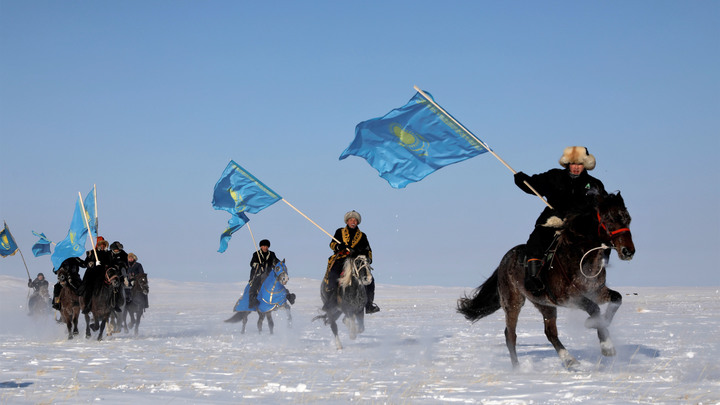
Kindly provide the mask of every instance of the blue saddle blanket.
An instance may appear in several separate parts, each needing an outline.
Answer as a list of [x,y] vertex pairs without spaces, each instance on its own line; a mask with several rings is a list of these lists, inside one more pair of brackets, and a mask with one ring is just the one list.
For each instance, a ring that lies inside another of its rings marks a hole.
[[242,295],[236,303],[233,310],[236,312],[245,312],[258,311],[263,313],[271,311],[285,304],[288,291],[284,286],[269,277],[267,278],[261,287],[258,295],[259,307],[250,307],[249,296],[250,284],[247,284]]

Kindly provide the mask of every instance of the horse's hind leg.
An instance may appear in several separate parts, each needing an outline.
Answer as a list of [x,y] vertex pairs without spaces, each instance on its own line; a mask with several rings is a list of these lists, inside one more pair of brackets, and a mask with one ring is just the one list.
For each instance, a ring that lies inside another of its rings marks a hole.
[[138,335],[140,320],[141,322],[142,312],[138,312],[136,316],[137,316],[137,318],[135,322],[134,332],[134,336],[136,336]]
[[270,311],[266,315],[270,334],[273,334],[274,328],[274,322]]
[[[601,352],[604,356],[615,356],[616,352],[614,345],[610,338],[610,334],[607,327],[609,324],[606,317],[602,316],[599,306],[590,299],[583,297],[580,303],[581,308],[587,312],[590,316],[585,323],[585,327],[597,329],[597,334],[600,342]],[[611,312],[610,319],[619,308],[619,304],[615,304],[613,309],[609,306],[607,310]],[[616,293],[618,297],[621,294]]]
[[86,325],[86,331],[85,335],[86,339],[89,339],[91,337],[90,324],[90,318],[89,314],[84,314]]
[[258,319],[257,323],[258,333],[261,333],[262,331],[262,325],[265,315],[262,313],[258,312]]
[[570,368],[579,364],[579,362],[571,355],[560,341],[558,335],[556,320],[557,320],[557,310],[555,307],[545,306],[535,304],[536,308],[539,310],[543,317],[544,323],[544,331],[548,341],[552,344],[566,368]]

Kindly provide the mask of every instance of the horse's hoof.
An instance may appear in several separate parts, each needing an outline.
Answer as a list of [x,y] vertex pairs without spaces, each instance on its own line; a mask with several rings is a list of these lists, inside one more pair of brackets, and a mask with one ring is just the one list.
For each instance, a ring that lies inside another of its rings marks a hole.
[[69,335],[68,338],[68,340],[73,340],[73,335]]

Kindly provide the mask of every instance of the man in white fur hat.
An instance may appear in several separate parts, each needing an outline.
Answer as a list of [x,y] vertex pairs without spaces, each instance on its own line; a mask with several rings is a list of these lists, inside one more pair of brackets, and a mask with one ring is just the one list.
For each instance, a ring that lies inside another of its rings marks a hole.
[[568,213],[583,209],[593,204],[596,195],[605,195],[606,191],[602,182],[588,174],[588,170],[594,170],[596,163],[595,157],[588,152],[587,148],[580,146],[572,146],[565,149],[558,163],[565,169],[552,169],[546,172],[530,176],[522,172],[516,173],[514,177],[516,185],[529,194],[535,194],[522,182],[526,181],[542,195],[553,208],[546,207],[537,220],[533,231],[530,235],[526,245],[526,256],[527,262],[525,280],[525,289],[536,295],[542,294],[544,285],[540,278],[539,274],[542,267],[545,250],[550,246],[557,230],[562,227],[564,220]]
[[[358,227],[361,221],[361,215],[356,211],[352,210],[345,214],[344,219],[346,226],[343,228],[338,228],[334,234],[334,238],[330,243],[330,247],[334,253],[329,259],[328,266],[324,280],[328,289],[330,290],[330,295],[323,309],[327,311],[332,303],[336,299],[338,279],[342,271],[344,259],[348,258],[353,259],[358,256],[363,255],[367,257],[369,262],[372,263],[372,252],[366,234],[361,231]],[[372,283],[366,286],[367,302],[365,310],[367,314],[371,314],[380,311],[379,307],[374,303],[375,281],[373,276]],[[339,244],[335,240],[341,241]]]

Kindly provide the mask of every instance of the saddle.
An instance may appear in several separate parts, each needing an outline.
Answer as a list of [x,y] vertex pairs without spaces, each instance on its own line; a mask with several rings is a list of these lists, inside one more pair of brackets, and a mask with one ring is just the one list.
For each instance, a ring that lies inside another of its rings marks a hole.
[[[550,268],[553,259],[557,248],[560,234],[556,233],[551,243],[546,249],[543,254],[541,259],[543,264],[541,268],[541,273],[549,268]],[[528,262],[528,258],[526,253],[522,257],[522,264],[527,271]]]

